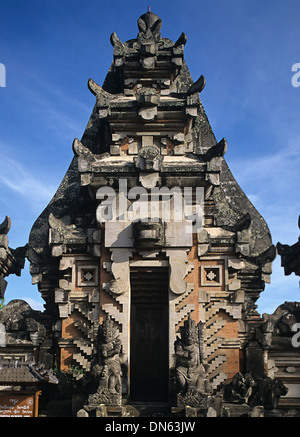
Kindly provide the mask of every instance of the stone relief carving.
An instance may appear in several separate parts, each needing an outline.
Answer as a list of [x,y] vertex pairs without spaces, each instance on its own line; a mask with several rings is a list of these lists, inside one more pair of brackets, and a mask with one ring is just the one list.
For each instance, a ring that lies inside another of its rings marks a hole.
[[189,405],[195,407],[203,406],[206,405],[207,397],[211,391],[211,387],[207,378],[207,366],[203,363],[201,349],[200,345],[204,345],[201,338],[202,332],[200,323],[196,326],[195,322],[189,316],[182,327],[180,328],[181,338],[177,338],[175,342],[175,356],[176,362],[175,369],[177,396],[177,405]]
[[175,294],[182,294],[186,292],[189,287],[193,287],[193,284],[189,284],[184,280],[187,275],[193,267],[188,261],[187,250],[173,249],[175,250],[167,250],[165,254],[169,257],[170,269],[170,290]]
[[133,223],[133,235],[135,244],[139,247],[154,247],[158,246],[161,247],[165,245],[165,240],[164,223],[160,220],[153,222],[149,221],[145,222],[139,220]]
[[127,293],[130,287],[129,258],[131,254],[130,250],[124,249],[112,249],[112,253],[111,258],[113,262],[111,266],[111,272],[115,278],[109,283],[109,290],[115,295],[119,295]]
[[247,403],[252,393],[252,388],[254,384],[254,380],[251,376],[247,374],[248,375],[243,376],[241,372],[238,372],[232,379],[230,382],[224,385],[224,400],[227,402],[236,403],[240,404]]
[[125,50],[126,50],[123,44],[116,34],[116,32],[114,32],[111,34],[110,41],[113,47],[114,62],[115,62],[116,67],[121,67],[123,63],[123,59],[125,54]]
[[[295,275],[300,276],[300,266],[299,268],[300,260],[300,236],[297,242],[290,246],[286,244],[281,244],[279,241],[276,246],[278,253],[281,257],[281,265],[284,269],[285,275],[289,275],[293,272]],[[298,226],[300,230],[300,214],[298,220]]]
[[48,220],[49,224],[49,243],[51,247],[52,256],[59,257],[66,253],[72,253],[78,251],[78,246],[81,245],[86,247],[86,251],[92,255],[96,256],[100,256],[101,252],[101,230],[95,228],[85,229],[81,227],[81,218],[77,216],[76,224],[65,225],[62,220],[57,218],[50,212]]
[[121,405],[122,386],[121,379],[122,374],[121,365],[125,362],[126,358],[121,352],[122,348],[122,343],[118,336],[118,330],[114,327],[114,323],[109,317],[99,326],[98,337],[98,353],[95,365],[92,368],[92,374],[98,383],[97,391],[89,396],[89,404]]
[[256,405],[260,405],[264,406],[265,410],[274,410],[278,407],[278,403],[281,396],[285,396],[288,392],[288,388],[284,385],[282,381],[278,379],[275,380],[270,377],[266,377],[262,381],[258,381],[254,388],[253,395],[250,399],[250,406],[252,407]]
[[225,402],[240,404],[247,404],[252,408],[257,406],[261,406],[268,411],[273,411],[275,416],[279,400],[281,396],[285,396],[288,392],[288,388],[284,385],[282,381],[278,379],[275,380],[270,377],[263,378],[262,380],[254,380],[250,374],[243,374],[239,371],[228,383],[224,384],[223,398]]
[[161,170],[162,160],[163,162],[163,157],[164,156],[160,155],[160,150],[154,145],[147,145],[143,147],[142,147],[139,152],[138,157],[135,157],[134,160],[135,164],[140,170],[150,172],[156,172]]

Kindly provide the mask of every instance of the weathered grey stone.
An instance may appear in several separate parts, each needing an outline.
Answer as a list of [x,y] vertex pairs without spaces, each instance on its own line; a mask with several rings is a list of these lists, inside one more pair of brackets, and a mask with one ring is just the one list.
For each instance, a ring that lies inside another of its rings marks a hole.
[[88,412],[83,409],[80,409],[77,413],[77,417],[89,417],[89,416]]
[[[186,37],[183,33],[175,43],[160,35],[161,19],[149,11],[138,20],[139,33],[136,39],[121,43],[115,32],[111,36],[114,60],[102,87],[90,79],[88,85],[95,98],[95,105],[83,137],[73,143],[74,158],[56,194],[34,225],[30,234],[28,251],[32,275],[46,301],[48,335],[62,351],[73,351],[69,358],[86,370],[94,367],[92,361],[97,355],[95,332],[100,319],[110,318],[119,330],[123,352],[130,355],[131,304],[130,297],[130,269],[169,267],[168,313],[169,321],[169,346],[169,369],[172,374],[174,356],[173,345],[179,328],[189,315],[206,323],[206,339],[199,349],[210,355],[212,385],[217,392],[228,375],[226,356],[229,349],[241,350],[247,369],[254,372],[256,378],[262,378],[266,367],[266,349],[272,331],[258,329],[263,322],[255,311],[255,303],[269,276],[274,249],[266,223],[244,194],[231,174],[224,158],[228,143],[224,139],[217,143],[199,97],[206,83],[203,75],[194,84],[183,57]],[[128,187],[143,188],[147,194],[153,187],[205,188],[204,227],[193,241],[191,224],[186,218],[194,212],[195,206],[185,205],[184,216],[180,222],[174,220],[175,209],[169,220],[158,214],[159,222],[142,225],[133,222],[150,216],[140,217],[129,201],[107,221],[101,213],[105,207],[97,193],[103,186],[118,190],[122,177],[128,181]],[[116,368],[107,375],[104,367],[94,371],[101,380],[95,393],[90,393],[90,411],[98,417],[109,413],[106,407],[100,407],[99,403],[121,406],[123,395],[125,401],[131,373],[123,375],[123,394],[119,388],[113,394],[109,380]],[[191,391],[180,393],[179,400],[184,410],[191,401],[195,406],[191,415],[204,414],[215,416],[217,411],[206,396]],[[237,323],[237,336],[223,338],[220,330],[227,328],[226,323]],[[249,414],[249,406],[228,406],[231,416]],[[0,256],[4,255],[9,245],[0,225]],[[68,338],[63,337],[62,325],[66,331],[71,320],[75,323]],[[200,271],[195,273],[195,285],[187,276],[195,266]],[[185,369],[184,373],[192,386],[195,379]],[[37,342],[35,331],[30,331],[31,341]],[[119,220],[123,212],[128,212],[123,222]],[[121,375],[118,367],[117,379],[120,386]],[[194,285],[203,287],[193,293]],[[79,338],[72,338],[73,328]],[[90,281],[82,278],[90,273]],[[84,270],[94,266],[93,272]]]
[[110,154],[113,155],[120,155],[120,150],[121,152],[120,146],[116,145],[111,145],[110,148]]
[[136,165],[140,170],[145,171],[160,171],[163,159],[158,148],[157,147],[153,145],[152,146],[148,145],[150,146],[143,146],[139,151],[138,157],[133,159]]
[[142,186],[146,188],[154,188],[157,184],[159,181],[159,173],[155,172],[156,173],[146,173],[140,172],[139,180]]
[[[277,247],[278,252],[281,257],[281,264],[284,269],[285,275],[289,275],[293,272],[298,276],[300,276],[300,267],[299,269],[300,261],[300,236],[297,242],[291,246],[282,244],[278,242],[276,247]],[[300,214],[298,220],[298,226],[300,230]]]
[[257,406],[253,408],[250,413],[249,412],[250,417],[264,417],[264,407],[262,406]]
[[217,413],[215,409],[211,407],[209,407],[206,414],[207,417],[217,417]]
[[168,250],[166,253],[169,258],[170,270],[170,290],[175,294],[183,294],[187,289],[187,284],[184,279],[188,272],[188,259],[186,250],[175,249],[173,250]]
[[6,291],[7,281],[3,279],[11,274],[20,275],[25,263],[25,258],[27,250],[26,246],[18,248],[14,250],[8,247],[8,239],[7,235],[10,229],[11,225],[11,219],[7,215],[2,224],[0,224],[0,298],[4,297],[5,289]]

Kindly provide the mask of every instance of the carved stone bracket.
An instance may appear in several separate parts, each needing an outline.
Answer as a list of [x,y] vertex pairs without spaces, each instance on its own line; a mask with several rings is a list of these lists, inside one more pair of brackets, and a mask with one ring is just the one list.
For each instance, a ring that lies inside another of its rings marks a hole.
[[113,262],[111,266],[111,272],[114,277],[110,284],[109,288],[112,293],[116,295],[125,294],[129,292],[130,286],[130,277],[129,262],[129,258],[131,255],[131,251],[127,249],[117,248],[119,249],[111,249],[112,253],[111,258]]
[[135,157],[134,160],[136,167],[145,172],[157,172],[161,170],[161,166],[163,161],[163,157],[160,153],[160,150],[154,145],[148,145],[143,147],[139,150],[138,157]]
[[10,229],[11,225],[11,220],[7,215],[2,224],[0,224],[0,298],[4,297],[5,290],[7,286],[7,281],[3,278],[12,274],[20,275],[25,263],[25,257],[27,250],[26,246],[15,249],[9,248],[8,244],[9,244],[7,235]]
[[175,294],[179,295],[185,293],[190,285],[184,279],[194,266],[188,261],[187,250],[179,249],[174,249],[172,250],[167,250],[165,254],[169,257],[170,271],[170,290]]
[[102,305],[102,310],[106,312],[110,317],[122,326],[122,332],[119,334],[123,344],[123,349],[125,354],[129,354],[129,328],[130,306],[130,275],[129,260],[132,254],[132,251],[124,248],[117,248],[115,249],[111,249],[112,254],[111,258],[112,262],[110,266],[110,271],[114,278],[109,284],[106,284],[107,290],[118,303],[122,306],[122,310],[119,310],[116,305],[110,303]]
[[49,243],[52,249],[52,257],[59,257],[66,253],[72,253],[73,246],[77,252],[78,245],[82,246],[87,252],[93,256],[101,256],[101,229],[81,229],[74,224],[70,225],[65,225],[62,220],[58,219],[50,212],[49,219]]

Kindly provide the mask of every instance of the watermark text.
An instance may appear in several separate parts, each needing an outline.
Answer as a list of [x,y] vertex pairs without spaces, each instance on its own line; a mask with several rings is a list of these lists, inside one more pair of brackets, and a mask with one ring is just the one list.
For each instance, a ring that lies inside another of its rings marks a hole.
[[292,346],[296,348],[300,347],[300,323],[294,323],[291,329],[293,333],[294,331],[295,333],[292,338]]
[[0,87],[6,87],[6,68],[4,64],[0,63]]
[[291,71],[296,73],[292,76],[291,82],[293,87],[298,88],[300,85],[300,63],[294,63],[292,66],[292,67]]
[[99,188],[96,194],[96,198],[101,201],[97,209],[97,222],[104,223],[110,221],[126,222],[131,221],[153,222],[161,220],[165,222],[187,222],[192,223],[192,232],[196,232],[203,227],[203,213],[204,191],[204,187],[183,187],[185,188],[175,187],[171,188],[165,187],[154,187],[149,190],[141,186],[131,188],[129,191],[127,188],[127,179],[120,179],[119,183],[119,187],[116,192],[114,188],[106,186]]

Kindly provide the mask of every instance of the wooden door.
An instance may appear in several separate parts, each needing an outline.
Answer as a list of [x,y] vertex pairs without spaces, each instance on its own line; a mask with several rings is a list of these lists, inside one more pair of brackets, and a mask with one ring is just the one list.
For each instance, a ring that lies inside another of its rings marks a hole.
[[131,337],[130,346],[130,384],[131,400],[138,402],[168,402],[169,373],[168,350],[169,352],[168,335],[168,269],[162,268],[155,268],[151,269],[143,268],[137,268],[131,272],[131,328],[130,333]]

